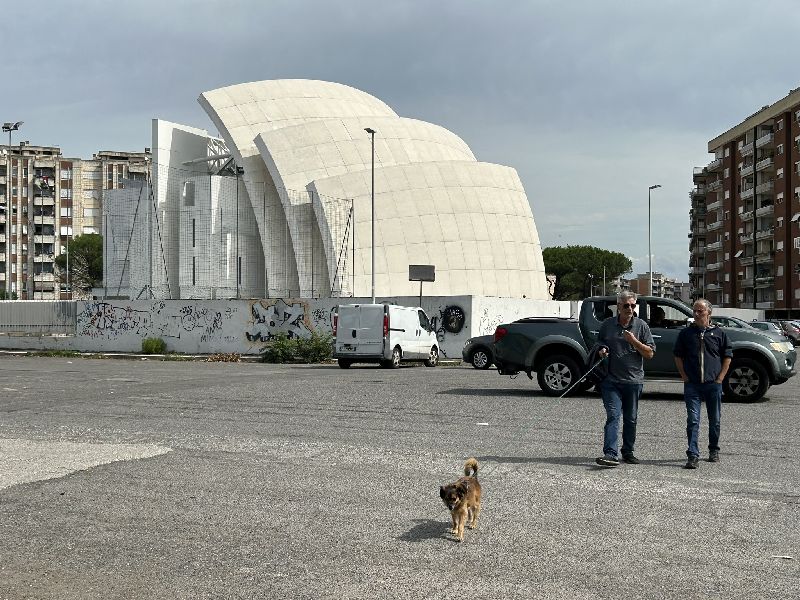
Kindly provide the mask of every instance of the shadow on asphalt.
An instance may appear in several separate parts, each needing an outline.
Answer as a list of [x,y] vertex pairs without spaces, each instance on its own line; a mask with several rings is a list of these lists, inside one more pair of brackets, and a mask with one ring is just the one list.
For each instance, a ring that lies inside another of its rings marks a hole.
[[[485,470],[491,463],[508,464],[548,464],[581,467],[594,471],[608,470],[610,468],[597,465],[594,458],[585,456],[537,457],[522,457],[488,455],[475,457]],[[661,459],[641,459],[641,465],[661,466],[682,469],[685,462],[685,458]],[[629,468],[636,468],[636,465],[626,465],[622,462],[620,467]]]
[[540,392],[533,390],[507,389],[483,389],[461,388],[455,388],[448,390],[443,390],[435,394],[440,395],[479,396],[499,396],[536,397],[548,398]]
[[447,532],[448,523],[439,520],[423,519],[414,519],[415,524],[410,530],[403,534],[397,538],[403,541],[414,542],[419,542],[431,539],[444,538],[448,537]]

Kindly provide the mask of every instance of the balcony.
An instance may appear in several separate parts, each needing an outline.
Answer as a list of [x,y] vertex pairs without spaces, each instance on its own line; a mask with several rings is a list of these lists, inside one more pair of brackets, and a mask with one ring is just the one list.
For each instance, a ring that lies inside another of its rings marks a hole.
[[760,194],[763,193],[768,193],[774,191],[774,180],[768,180],[770,181],[763,182],[755,187],[755,191]]
[[706,186],[702,185],[698,185],[697,187],[690,192],[690,197],[694,198],[703,197],[706,195]]
[[753,285],[753,279],[751,278],[744,278],[737,280],[737,284],[741,287],[752,287]]
[[739,240],[741,244],[745,244],[750,243],[753,241],[753,233],[751,232],[749,233],[743,234],[739,236]]
[[774,235],[774,227],[770,227],[756,231],[756,239],[759,240],[771,237]]
[[766,276],[762,277],[757,277],[755,285],[756,288],[763,288],[772,287],[774,283],[774,276]]
[[709,283],[705,285],[706,292],[707,291],[717,291],[721,289],[721,285],[718,283]]
[[750,188],[743,189],[739,194],[741,199],[744,200],[751,198],[754,194],[754,187],[748,187]]
[[739,149],[739,154],[743,157],[748,156],[753,153],[754,149],[752,142],[743,145]]
[[718,179],[711,182],[706,185],[707,192],[713,192],[717,191],[721,189],[723,185],[722,179]]
[[774,166],[774,158],[770,156],[761,160],[756,163],[755,168],[758,171]]
[[47,235],[36,234],[34,237],[34,243],[55,244],[55,235],[51,234]]
[[769,215],[774,213],[774,204],[770,204],[760,207],[754,212],[757,217]]
[[34,206],[55,206],[55,198],[50,196],[44,196],[34,195]]
[[770,309],[774,308],[774,301],[765,301],[761,302],[757,302],[756,304],[756,308],[759,309]]
[[721,249],[722,247],[722,241],[720,240],[709,244],[707,244],[706,249],[708,251],[716,251]]
[[772,263],[774,260],[775,251],[767,251],[765,252],[758,252],[755,257],[755,263]]
[[39,263],[54,263],[54,254],[40,253],[34,256],[34,262]]
[[709,271],[717,271],[721,269],[723,265],[723,262],[717,262],[715,263],[711,263],[706,266],[706,270]]
[[751,164],[741,168],[740,175],[742,177],[746,177],[750,175],[754,172],[755,168],[753,164]]
[[708,172],[714,172],[719,170],[722,168],[723,160],[720,156],[720,158],[716,158],[710,162],[706,168]]
[[689,268],[689,274],[692,275],[696,275],[703,274],[707,271],[705,266],[695,266]]
[[723,199],[719,199],[709,204],[707,204],[706,209],[708,211],[713,211],[718,209],[722,207]]
[[765,134],[758,138],[755,142],[755,147],[760,148],[768,145],[774,142],[774,133],[770,132]]
[[707,230],[709,231],[713,231],[717,230],[721,228],[723,224],[723,221],[716,221],[716,222],[708,224],[707,226]]

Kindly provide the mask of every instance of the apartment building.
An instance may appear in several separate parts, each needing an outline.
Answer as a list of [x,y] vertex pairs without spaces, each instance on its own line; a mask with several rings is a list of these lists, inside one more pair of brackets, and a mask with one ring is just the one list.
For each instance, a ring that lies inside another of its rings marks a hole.
[[693,297],[706,297],[717,306],[764,309],[769,317],[796,316],[800,311],[800,88],[795,88],[785,97],[763,108],[708,143],[708,151],[714,156],[707,166],[694,168],[693,179],[695,186],[690,193],[689,271]]
[[67,251],[70,239],[76,235],[103,232],[102,211],[103,191],[123,187],[123,179],[142,179],[146,177],[149,149],[142,153],[101,151],[88,160],[64,157],[59,147],[31,145],[28,141],[4,148],[4,160],[0,161],[0,287],[7,297],[23,299],[69,299],[73,295],[66,283],[59,284],[54,261],[56,256]]

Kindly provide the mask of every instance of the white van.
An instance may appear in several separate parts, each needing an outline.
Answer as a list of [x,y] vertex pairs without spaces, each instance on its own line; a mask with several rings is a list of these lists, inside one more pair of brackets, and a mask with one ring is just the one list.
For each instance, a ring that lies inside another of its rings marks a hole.
[[439,344],[425,312],[420,307],[407,307],[385,304],[351,304],[338,306],[333,318],[334,342],[334,356],[341,368],[349,368],[354,362],[377,362],[386,368],[399,368],[401,361],[424,361],[425,366],[434,367],[439,363]]

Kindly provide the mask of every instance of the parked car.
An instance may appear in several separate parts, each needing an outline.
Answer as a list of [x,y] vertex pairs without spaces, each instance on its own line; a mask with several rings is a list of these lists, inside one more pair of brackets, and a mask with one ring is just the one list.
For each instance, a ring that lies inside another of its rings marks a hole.
[[800,328],[793,321],[787,320],[777,320],[778,323],[782,329],[785,335],[789,337],[795,346],[800,345]]
[[771,321],[766,321],[754,320],[750,322],[750,325],[757,329],[779,335],[785,339],[789,339],[789,337],[778,323]]
[[478,336],[467,340],[462,350],[462,355],[463,361],[470,364],[477,369],[488,369],[494,363],[494,353],[493,349],[494,335],[490,335]]
[[419,307],[408,307],[384,304],[351,304],[338,306],[333,318],[334,344],[333,357],[337,359],[340,368],[348,368],[354,363],[377,363],[386,368],[399,368],[402,361],[423,361],[426,367],[435,367],[439,360],[439,346],[436,335],[425,312]]
[[744,328],[755,328],[750,323],[736,317],[728,316],[718,316],[711,314],[711,321],[716,324],[723,327]]
[[[553,318],[529,318],[498,326],[495,332],[495,361],[500,375],[512,375],[524,371],[532,380],[535,371],[540,388],[548,395],[557,396],[562,394],[580,379],[585,371],[589,350],[596,342],[601,322],[607,317],[616,315],[616,297],[600,296],[587,298],[582,304],[579,319]],[[733,349],[733,361],[722,386],[727,401],[756,401],[765,395],[770,385],[782,384],[795,374],[796,353],[792,344],[748,328],[730,328],[725,330]],[[644,361],[645,377],[649,379],[680,379],[672,352],[679,331],[694,319],[690,308],[677,300],[657,297],[639,296],[636,314],[649,322],[656,346],[654,359]],[[590,385],[580,385],[577,390],[587,390]]]

